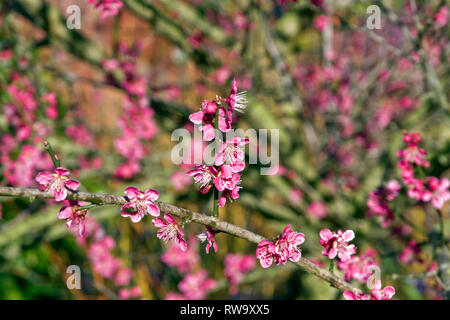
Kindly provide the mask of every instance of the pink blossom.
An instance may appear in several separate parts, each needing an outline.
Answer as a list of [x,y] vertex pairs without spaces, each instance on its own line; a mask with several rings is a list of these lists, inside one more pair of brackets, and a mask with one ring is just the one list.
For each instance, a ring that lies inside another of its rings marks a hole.
[[131,293],[129,289],[125,288],[121,288],[118,293],[120,298],[124,300],[126,300],[130,298],[131,297]]
[[394,214],[390,208],[388,201],[394,200],[397,196],[401,188],[400,184],[395,180],[391,180],[384,186],[379,188],[374,192],[369,193],[369,200],[367,201],[368,211],[368,216],[375,215],[381,216],[382,220],[381,224],[384,228],[388,226],[391,221],[394,220]]
[[199,184],[200,184],[200,191],[202,194],[206,194],[210,190],[212,186],[211,182],[215,179],[218,173],[214,166],[210,166],[200,165],[196,165],[193,169],[187,172],[187,175],[193,177],[194,181]]
[[290,192],[289,197],[290,201],[294,204],[300,204],[302,201],[303,194],[300,189],[296,188],[292,188]]
[[331,232],[329,229],[324,229],[320,231],[320,244],[325,248],[322,252],[323,255],[328,256],[329,259],[333,259],[337,256],[342,262],[349,260],[351,256],[356,253],[356,248],[353,244],[349,245],[348,242],[354,239],[354,233],[351,229],[344,232],[340,230],[336,233]]
[[245,155],[244,151],[242,147],[249,143],[249,139],[245,138],[238,137],[234,137],[232,140],[224,142],[220,145],[218,152],[215,156],[215,165],[220,166],[226,164],[231,166],[232,172],[236,173],[242,171],[245,167]]
[[56,201],[61,201],[67,198],[67,188],[71,190],[76,190],[80,187],[80,183],[74,180],[69,179],[68,177],[70,173],[68,170],[62,167],[59,167],[55,169],[54,173],[46,172],[39,172],[35,179],[38,183],[45,187],[45,190],[51,192],[54,196]]
[[413,132],[411,134],[405,133],[404,136],[404,140],[409,146],[405,149],[398,151],[397,156],[403,158],[401,159],[407,162],[407,163],[414,164],[427,168],[430,163],[423,158],[428,154],[424,149],[417,147],[422,138],[420,134],[421,133]]
[[248,102],[246,98],[246,91],[241,92],[237,93],[237,80],[233,78],[232,84],[232,88],[229,95],[226,99],[226,103],[227,103],[229,107],[228,112],[228,118],[231,119],[233,114],[235,110],[242,113],[245,109]]
[[330,18],[326,15],[320,15],[316,17],[313,22],[314,25],[317,30],[322,31],[331,23]]
[[231,72],[229,68],[225,66],[221,66],[223,67],[218,68],[213,76],[215,81],[219,84],[222,85],[224,84],[227,79],[231,76]]
[[313,217],[320,219],[322,219],[326,217],[328,212],[328,210],[325,203],[321,202],[313,202],[308,206],[307,211],[308,216]]
[[95,8],[100,10],[102,11],[101,18],[105,18],[109,16],[113,16],[117,15],[119,11],[122,7],[123,5],[122,1],[118,0],[88,0],[90,4],[91,3],[95,3]]
[[168,214],[164,214],[164,219],[158,218],[152,220],[153,224],[160,229],[157,233],[157,237],[162,240],[166,242],[173,241],[179,245],[182,251],[187,251],[187,245],[184,239],[184,234],[178,226],[173,218]]
[[223,191],[226,189],[230,190],[234,190],[238,184],[239,184],[241,175],[237,173],[233,173],[233,170],[231,166],[227,165],[224,165],[220,167],[220,171],[213,181],[215,186],[219,191]]
[[219,207],[224,207],[228,198],[230,201],[235,200],[239,198],[239,191],[241,188],[237,183],[232,190],[228,189],[223,190],[218,200],[218,203]]
[[205,100],[202,104],[202,109],[199,111],[194,113],[189,116],[189,120],[196,125],[200,125],[199,130],[203,132],[203,137],[205,141],[212,141],[215,137],[215,128],[213,122],[215,117],[216,109],[219,108],[218,115],[218,126],[219,130],[225,133],[231,129],[231,124],[230,120],[226,118],[226,113],[223,107],[219,107],[216,101],[211,101]]
[[176,171],[170,178],[170,180],[175,189],[178,191],[182,190],[185,186],[192,184],[192,183],[191,179],[187,176],[185,172],[181,171]]
[[88,250],[88,256],[91,260],[93,264],[94,271],[98,273],[104,277],[109,279],[113,278],[116,272],[121,266],[121,262],[110,253],[110,250],[115,247],[115,242],[110,236],[106,236],[99,240],[98,240],[91,244]]
[[140,171],[141,166],[140,166],[139,162],[134,161],[130,161],[130,162],[123,163],[118,166],[115,172],[116,177],[124,179],[129,179],[133,177],[136,173]]
[[434,19],[438,26],[442,27],[446,25],[447,25],[448,21],[450,15],[448,6],[442,6],[439,11],[435,14]]
[[189,245],[186,251],[181,250],[180,246],[174,243],[170,244],[167,251],[161,255],[161,260],[169,266],[174,267],[181,273],[186,273],[191,271],[199,263],[200,259],[198,252],[198,241],[196,237],[189,237]]
[[434,177],[427,177],[427,185],[428,189],[423,193],[421,200],[426,202],[431,201],[433,205],[436,209],[441,209],[446,201],[450,200],[450,189],[449,191],[450,184],[450,180],[446,178],[441,179]]
[[85,220],[88,213],[88,209],[82,209],[81,207],[90,204],[86,202],[81,202],[69,200],[69,206],[65,206],[61,208],[58,214],[58,219],[66,219],[66,225],[69,230],[75,234],[78,234],[79,236],[83,236],[85,232]]
[[343,295],[346,300],[371,300],[371,298],[369,295],[362,293],[355,294],[353,291],[351,291],[348,290],[343,292]]
[[355,279],[363,283],[366,282],[371,275],[374,270],[374,268],[378,265],[374,259],[377,254],[374,249],[367,249],[365,253],[358,256],[352,256],[349,260],[345,261],[339,261],[338,268],[344,272],[344,279],[349,282],[351,279]]
[[160,215],[160,210],[158,206],[153,203],[158,199],[159,195],[158,191],[151,189],[147,189],[144,193],[134,187],[129,187],[125,189],[125,190],[126,197],[130,200],[126,204],[122,206],[121,212],[121,216],[126,217],[130,217],[131,221],[135,223],[138,222],[147,214],[157,217]]
[[165,300],[187,300],[187,297],[184,295],[180,293],[172,292],[168,292],[165,298]]
[[115,280],[114,278],[115,285],[120,286],[129,285],[133,272],[130,268],[119,268],[115,275]]
[[386,286],[385,288],[381,289],[382,284],[380,280],[376,280],[378,281],[375,281],[373,290],[371,294],[372,298],[375,300],[390,300],[395,293],[395,288],[391,286]]
[[290,224],[285,227],[283,232],[274,242],[267,240],[262,240],[258,245],[256,251],[256,256],[260,261],[261,266],[264,268],[270,267],[275,260],[276,265],[277,265],[286,263],[288,259],[296,263],[301,258],[301,252],[298,246],[304,242],[305,238],[304,234],[295,232],[290,229]]
[[208,255],[211,247],[213,247],[215,252],[217,252],[218,248],[217,244],[215,240],[215,234],[218,232],[207,226],[206,225],[206,230],[202,232],[197,236],[198,238],[202,243],[206,241],[207,243],[205,250]]
[[250,255],[236,254],[227,254],[225,258],[225,275],[227,279],[231,284],[230,291],[231,294],[237,294],[237,285],[243,280],[246,273],[255,268],[256,262],[254,256]]
[[410,240],[407,247],[405,247],[401,254],[399,256],[399,260],[404,263],[408,265],[412,264],[414,261],[423,262],[423,261],[419,256],[422,251],[420,247],[415,240]]
[[185,276],[183,280],[179,283],[178,287],[185,297],[189,300],[200,300],[206,298],[208,292],[216,287],[216,280],[208,278],[208,273],[205,269],[201,269],[195,273],[190,273]]

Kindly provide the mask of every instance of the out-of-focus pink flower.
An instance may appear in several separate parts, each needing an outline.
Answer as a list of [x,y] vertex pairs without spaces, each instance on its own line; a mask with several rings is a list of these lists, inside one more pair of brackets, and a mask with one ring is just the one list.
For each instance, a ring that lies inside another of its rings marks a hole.
[[104,59],[102,62],[102,66],[107,72],[111,72],[119,68],[120,66],[120,64],[118,60],[114,59]]
[[289,197],[290,201],[294,204],[299,204],[302,202],[303,194],[300,189],[296,188],[292,188],[290,192]]
[[253,255],[233,254],[227,254],[225,258],[225,275],[227,279],[231,283],[230,290],[230,294],[237,294],[237,285],[243,280],[246,273],[255,268],[256,263],[255,259]]
[[410,240],[407,247],[405,247],[401,254],[399,256],[399,260],[404,263],[408,265],[412,264],[414,261],[423,262],[423,261],[419,256],[422,251],[420,247],[415,240]]
[[388,226],[391,221],[394,220],[394,214],[390,208],[388,202],[394,200],[397,196],[401,188],[400,184],[395,180],[390,180],[386,185],[379,188],[376,191],[369,193],[369,198],[367,202],[368,210],[368,216],[376,215],[381,216],[382,220],[381,224],[384,228]]
[[201,31],[199,30],[194,30],[194,32],[189,36],[187,40],[194,49],[198,49],[203,41],[204,39],[204,37]]
[[363,283],[367,281],[370,276],[371,276],[374,269],[378,265],[374,258],[378,255],[374,249],[367,249],[366,252],[358,256],[352,256],[349,260],[345,261],[339,261],[338,268],[344,272],[344,280],[349,281],[355,279]]
[[446,178],[441,179],[434,177],[427,177],[427,185],[428,189],[423,193],[421,200],[426,202],[431,201],[433,205],[436,209],[442,209],[445,202],[450,200],[450,189],[449,191],[450,184],[450,180]]
[[131,296],[131,293],[129,289],[127,288],[121,288],[118,293],[119,297],[124,300],[128,300]]
[[223,66],[219,68],[218,68],[214,74],[213,77],[216,82],[221,85],[223,85],[227,79],[229,79],[231,75],[231,71],[228,67],[224,66]]
[[181,171],[176,171],[170,178],[170,180],[175,189],[178,191],[182,190],[185,186],[192,184],[192,180],[187,176],[185,172]]
[[125,179],[129,179],[133,177],[136,173],[140,171],[140,164],[136,161],[130,161],[132,162],[127,162],[122,164],[118,166],[115,172],[115,175],[119,178]]
[[6,49],[1,51],[0,52],[0,59],[5,61],[10,59],[12,57],[13,53],[14,52],[10,49]]
[[449,19],[450,13],[449,15],[449,10],[448,6],[442,6],[439,11],[435,14],[434,19],[438,26],[442,27],[447,25]]
[[316,218],[321,219],[325,218],[327,216],[328,210],[325,203],[321,202],[311,202],[313,203],[309,204],[307,211],[307,214],[308,216]]
[[330,18],[329,16],[325,15],[320,15],[316,17],[313,22],[314,26],[317,30],[322,31],[331,23]]
[[130,283],[133,272],[130,268],[119,268],[115,275],[114,281],[116,286],[122,286],[129,285]]
[[413,132],[411,134],[405,133],[404,137],[404,141],[408,144],[408,148],[398,151],[397,156],[401,158],[408,163],[412,164],[416,164],[423,167],[427,168],[429,166],[429,162],[423,159],[428,154],[424,149],[417,147],[422,138],[420,134],[421,133]]
[[153,203],[158,199],[159,195],[158,191],[151,189],[147,189],[144,193],[134,187],[129,187],[125,189],[125,194],[129,200],[126,204],[122,206],[121,212],[121,216],[126,217],[130,217],[131,221],[135,223],[138,222],[147,214],[157,217],[160,215],[160,210],[158,206]]
[[167,251],[161,255],[161,260],[169,266],[174,267],[181,273],[186,273],[192,271],[197,264],[199,263],[200,259],[198,252],[198,239],[194,236],[189,238],[189,245],[186,251],[182,251],[179,245],[175,243],[170,244]]
[[187,251],[187,245],[184,239],[184,234],[178,226],[173,218],[168,214],[164,214],[164,219],[158,218],[152,220],[153,224],[160,229],[157,233],[157,237],[162,240],[166,242],[173,241],[179,245],[182,251]]
[[102,14],[101,15],[102,19],[110,16],[114,16],[118,14],[123,5],[122,1],[118,0],[88,0],[90,4],[91,3],[95,3],[95,8],[101,10]]
[[80,187],[80,183],[74,180],[69,179],[70,171],[62,167],[57,167],[53,173],[47,172],[40,172],[35,178],[38,183],[45,187],[45,190],[51,192],[54,196],[56,201],[61,201],[67,198],[67,191],[66,187],[71,190],[76,190]]
[[204,268],[195,273],[190,273],[185,276],[183,280],[179,283],[178,287],[185,297],[189,300],[200,300],[206,298],[208,292],[216,287],[216,280],[208,278],[208,272]]
[[336,233],[331,232],[329,229],[324,229],[320,231],[320,244],[325,248],[322,252],[323,255],[328,256],[329,259],[333,259],[337,256],[340,260],[344,262],[350,259],[351,255],[356,254],[356,246],[352,244],[350,245],[347,243],[354,239],[355,236],[353,230],[348,230],[344,232],[340,230]]
[[47,117],[52,120],[56,120],[58,116],[57,102],[55,93],[46,93],[41,97],[42,101],[46,102],[48,105],[45,112],[46,112]]
[[207,254],[209,254],[209,251],[212,246],[215,252],[217,252],[218,248],[217,244],[215,240],[215,234],[218,232],[207,226],[206,225],[206,230],[202,232],[197,236],[198,238],[202,243],[206,241],[207,243],[206,247],[205,249]]
[[172,292],[170,292],[166,295],[165,300],[187,300],[187,297],[184,295],[180,293]]
[[112,250],[115,246],[115,242],[110,236],[106,236],[98,240],[93,243],[90,246],[87,254],[93,264],[94,270],[105,278],[112,279],[117,271],[121,266],[121,262],[111,254],[110,250]]

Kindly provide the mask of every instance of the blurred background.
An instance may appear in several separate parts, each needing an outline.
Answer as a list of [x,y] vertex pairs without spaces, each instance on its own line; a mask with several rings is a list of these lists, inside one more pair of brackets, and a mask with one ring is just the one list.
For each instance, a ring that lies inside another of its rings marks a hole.
[[[228,96],[233,78],[237,79],[239,91],[247,91],[248,107],[232,126],[236,128],[280,129],[280,169],[273,176],[260,175],[260,165],[247,165],[243,174],[240,198],[220,209],[220,218],[270,238],[280,234],[287,223],[307,237],[302,247],[303,256],[328,269],[328,257],[322,256],[318,233],[322,228],[355,230],[358,253],[370,252],[380,267],[383,285],[395,286],[397,299],[444,299],[449,275],[429,276],[440,265],[435,252],[448,252],[448,242],[439,242],[439,216],[431,204],[408,199],[405,187],[391,207],[396,218],[384,228],[377,216],[367,214],[369,194],[392,179],[401,180],[397,152],[405,148],[403,132],[419,131],[430,165],[424,176],[450,177],[449,58],[448,2],[444,1],[259,0],[123,0],[119,1],[55,0],[3,0],[0,5],[0,185],[37,188],[34,178],[39,171],[52,169],[52,162],[42,145],[48,139],[63,164],[82,185],[80,190],[121,195],[126,187],[151,188],[160,192],[159,200],[198,212],[211,213],[211,194],[202,195],[186,174],[189,165],[175,165],[171,160],[171,133],[178,128],[194,129],[187,116],[199,110],[202,100]],[[191,248],[185,256],[156,239],[156,230],[148,217],[135,224],[120,216],[120,207],[104,206],[90,210],[85,238],[72,235],[57,217],[61,205],[49,200],[0,197],[0,299],[166,299],[170,298],[215,299],[342,299],[342,293],[291,264],[263,270],[254,257],[256,245],[221,233],[215,236],[220,250],[208,254],[194,236],[203,230],[199,225],[187,224],[184,229]],[[82,290],[70,290],[66,285],[68,265],[78,265],[82,273]],[[79,6],[81,30],[67,28],[68,6]],[[382,29],[368,29],[369,5],[378,5]],[[248,254],[248,267],[238,268],[229,254]],[[449,234],[449,203],[442,208],[444,233]],[[189,295],[189,286],[204,288],[197,294]],[[365,285],[352,278],[352,283],[366,290]]]

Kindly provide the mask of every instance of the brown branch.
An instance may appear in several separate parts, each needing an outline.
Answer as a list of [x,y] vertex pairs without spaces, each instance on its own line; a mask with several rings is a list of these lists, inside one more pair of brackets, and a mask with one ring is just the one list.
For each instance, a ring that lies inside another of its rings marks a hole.
[[[162,212],[168,213],[176,216],[187,222],[193,222],[208,226],[220,231],[246,240],[256,244],[265,239],[264,237],[248,230],[232,224],[215,217],[195,212],[156,200],[155,204],[159,207]],[[317,266],[306,258],[301,258],[296,264],[308,272],[323,280],[328,282],[339,290],[350,290],[358,293],[360,290],[333,274],[326,270]],[[127,202],[125,197],[107,194],[100,194],[84,192],[68,192],[67,200],[85,201],[100,205],[117,205],[121,206]],[[54,198],[52,193],[31,188],[0,187],[0,196],[48,199]]]

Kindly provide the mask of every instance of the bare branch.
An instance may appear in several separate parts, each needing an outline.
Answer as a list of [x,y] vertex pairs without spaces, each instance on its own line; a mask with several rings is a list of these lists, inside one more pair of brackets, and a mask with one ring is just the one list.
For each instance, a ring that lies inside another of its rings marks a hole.
[[[155,204],[159,207],[162,212],[168,213],[176,216],[187,222],[191,222],[198,223],[246,240],[256,244],[265,239],[264,237],[248,230],[232,224],[215,217],[195,212],[156,200]],[[306,258],[301,258],[296,264],[308,272],[323,280],[328,282],[339,290],[350,290],[356,292],[360,292],[360,290],[333,274],[326,270],[317,266]],[[116,205],[121,206],[127,202],[126,197],[107,194],[100,194],[84,192],[70,192],[69,190],[67,199],[72,200],[91,202],[100,205]],[[55,198],[52,193],[31,188],[0,187],[0,196],[32,198],[49,199]]]

